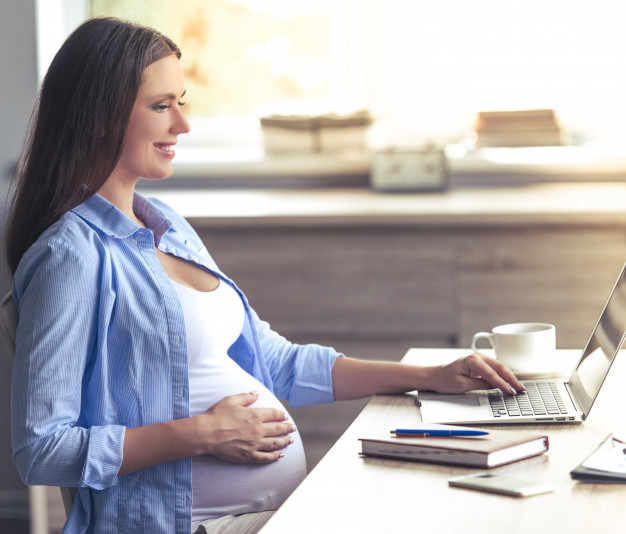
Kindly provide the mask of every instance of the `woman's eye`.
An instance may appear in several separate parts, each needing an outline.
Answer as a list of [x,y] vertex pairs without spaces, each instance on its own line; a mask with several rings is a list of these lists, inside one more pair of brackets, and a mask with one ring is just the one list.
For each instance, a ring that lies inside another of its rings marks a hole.
[[[156,104],[152,106],[153,111],[162,112],[166,110],[171,108],[173,106],[166,104]],[[186,102],[177,102],[178,106],[184,106]]]

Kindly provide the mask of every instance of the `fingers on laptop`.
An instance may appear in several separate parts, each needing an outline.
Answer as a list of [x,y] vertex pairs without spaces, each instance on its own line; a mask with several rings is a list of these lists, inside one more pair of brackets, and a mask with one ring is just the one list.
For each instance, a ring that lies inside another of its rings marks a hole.
[[493,387],[498,388],[507,393],[515,394],[523,390],[523,386],[509,369],[501,363],[493,359],[475,354],[467,358],[471,377],[480,378]]

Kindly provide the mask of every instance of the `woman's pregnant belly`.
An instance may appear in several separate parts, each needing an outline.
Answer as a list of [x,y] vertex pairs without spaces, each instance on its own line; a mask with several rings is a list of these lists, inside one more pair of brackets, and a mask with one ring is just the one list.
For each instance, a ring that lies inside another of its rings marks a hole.
[[[306,464],[303,446],[298,432],[293,432],[294,442],[282,450],[284,456],[269,464],[241,464],[222,460],[213,456],[205,455],[192,458],[193,512],[191,520],[195,521],[227,515],[277,509],[303,479],[306,474]],[[259,392],[258,400],[249,408],[273,407],[285,412],[285,408],[269,390],[253,377],[249,375],[229,358],[225,358],[218,366],[213,366],[200,376],[195,376],[190,386],[192,392],[202,392],[194,395],[190,408],[190,415],[198,415],[226,396],[255,391]]]

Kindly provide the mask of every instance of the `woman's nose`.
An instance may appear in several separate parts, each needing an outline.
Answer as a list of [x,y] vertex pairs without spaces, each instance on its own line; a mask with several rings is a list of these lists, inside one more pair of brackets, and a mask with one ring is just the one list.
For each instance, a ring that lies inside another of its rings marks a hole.
[[177,112],[172,126],[172,130],[177,134],[184,133],[188,133],[190,130],[190,126],[188,121],[180,109],[181,108],[177,108]]

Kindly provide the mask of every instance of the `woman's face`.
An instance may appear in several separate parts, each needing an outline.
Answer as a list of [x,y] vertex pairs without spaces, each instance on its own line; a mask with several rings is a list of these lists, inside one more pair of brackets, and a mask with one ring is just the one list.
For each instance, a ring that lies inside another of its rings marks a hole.
[[175,155],[174,148],[179,134],[188,132],[190,127],[181,110],[181,99],[185,93],[181,63],[175,55],[171,55],[155,62],[145,69],[143,79],[130,118],[124,140],[122,154],[112,176],[134,184],[139,177],[150,179],[162,179],[170,176],[173,171],[172,161]]

